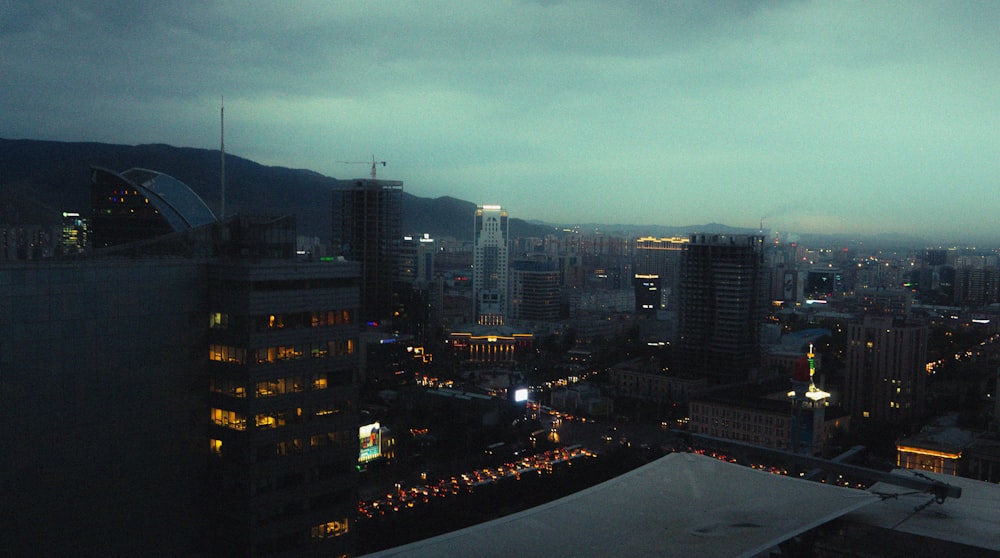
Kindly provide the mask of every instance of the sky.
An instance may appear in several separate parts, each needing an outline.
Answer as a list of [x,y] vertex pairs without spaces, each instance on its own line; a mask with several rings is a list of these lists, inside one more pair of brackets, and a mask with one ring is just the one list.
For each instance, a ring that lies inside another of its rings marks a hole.
[[837,1],[762,2],[746,1],[440,1],[296,2],[176,1],[168,3],[0,0],[0,137],[130,144],[156,143],[218,149],[220,102],[224,98],[226,152],[269,165],[309,169],[338,178],[367,177],[371,165],[343,162],[386,161],[378,177],[404,181],[404,190],[421,197],[450,196],[480,204],[501,204],[515,217],[555,223],[690,225],[716,223],[800,233],[916,234],[948,241],[974,237],[1000,239],[1000,5],[992,1],[919,2]]

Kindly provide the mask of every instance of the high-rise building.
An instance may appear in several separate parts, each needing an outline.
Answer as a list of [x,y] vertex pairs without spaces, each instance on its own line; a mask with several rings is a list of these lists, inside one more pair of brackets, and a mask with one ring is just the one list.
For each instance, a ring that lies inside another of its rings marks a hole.
[[0,421],[13,427],[0,429],[0,484],[7,513],[0,535],[0,548],[15,555],[56,555],[121,556],[166,555],[180,556],[343,555],[352,553],[358,458],[356,323],[358,264],[294,260],[294,218],[232,218],[223,222],[92,253],[76,259],[6,263],[0,270],[0,315],[11,317],[0,322]]
[[855,417],[890,422],[898,422],[919,417],[924,413],[928,329],[926,325],[888,317],[865,316],[862,321],[856,321],[848,325],[846,407]]
[[954,302],[958,305],[973,307],[983,307],[1000,301],[1000,269],[996,266],[962,266],[954,269]]
[[682,373],[707,377],[711,382],[722,383],[746,380],[759,368],[761,356],[760,331],[766,308],[766,273],[764,267],[763,236],[753,235],[694,234],[682,255],[679,284],[678,340],[675,346],[675,365]]
[[357,278],[354,266],[275,261],[271,262],[218,262],[209,267],[209,450],[215,457],[212,464],[216,543],[220,555],[261,556],[294,549],[302,556],[346,554],[351,551],[357,494],[356,478],[358,425],[354,409],[358,391],[357,338]]
[[88,225],[88,220],[76,212],[62,212],[62,249],[65,254],[77,254],[82,252],[87,248]]
[[426,284],[434,279],[434,258],[436,250],[435,240],[426,233],[420,237],[405,236],[402,240],[399,251],[399,264],[398,268],[399,280],[413,284]]
[[511,320],[545,321],[558,320],[560,313],[560,299],[559,274],[554,261],[545,259],[524,259],[511,262],[510,271],[511,290],[509,303]]
[[636,274],[633,281],[633,285],[635,294],[635,313],[647,316],[655,316],[657,311],[661,308],[661,279],[658,275],[652,274]]
[[334,254],[342,256],[347,260],[360,262],[362,275],[360,319],[364,322],[377,322],[391,318],[393,314],[393,283],[398,278],[399,244],[401,240],[402,182],[376,179],[355,179],[350,181],[342,188],[333,190],[332,217],[332,246]]
[[686,245],[692,240],[688,237],[666,237],[662,238],[648,237],[642,237],[635,240],[634,261],[634,272],[635,276],[644,275],[657,275],[660,280],[660,300],[656,311],[663,308],[672,309],[676,304],[681,256]]
[[484,325],[503,325],[507,312],[508,282],[509,271],[508,262],[508,213],[498,205],[484,205],[478,207],[475,213],[473,273],[473,294],[474,314],[478,323]]

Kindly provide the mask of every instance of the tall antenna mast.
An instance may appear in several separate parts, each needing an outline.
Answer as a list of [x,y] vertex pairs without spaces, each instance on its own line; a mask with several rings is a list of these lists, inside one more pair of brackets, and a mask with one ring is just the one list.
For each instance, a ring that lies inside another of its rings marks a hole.
[[225,190],[226,183],[225,178],[225,156],[224,133],[224,95],[220,99],[220,143],[221,165],[221,199],[219,220],[223,220],[225,217],[225,205],[226,201]]

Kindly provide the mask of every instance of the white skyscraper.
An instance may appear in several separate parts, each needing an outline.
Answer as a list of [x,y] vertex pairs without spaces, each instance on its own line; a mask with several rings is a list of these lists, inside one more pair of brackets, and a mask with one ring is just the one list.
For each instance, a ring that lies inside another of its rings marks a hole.
[[484,205],[478,207],[475,214],[475,240],[473,270],[473,294],[475,315],[478,323],[485,325],[503,325],[507,307],[508,285],[508,214],[500,205]]

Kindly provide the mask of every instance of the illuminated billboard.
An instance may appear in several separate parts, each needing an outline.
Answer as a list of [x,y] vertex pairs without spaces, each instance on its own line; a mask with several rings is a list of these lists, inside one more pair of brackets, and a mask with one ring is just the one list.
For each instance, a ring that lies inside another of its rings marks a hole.
[[528,396],[529,392],[526,388],[519,388],[514,391],[514,403],[526,402],[528,400]]
[[366,463],[380,457],[381,439],[380,424],[377,422],[367,425],[361,426],[359,430],[360,448],[359,459],[359,463]]

